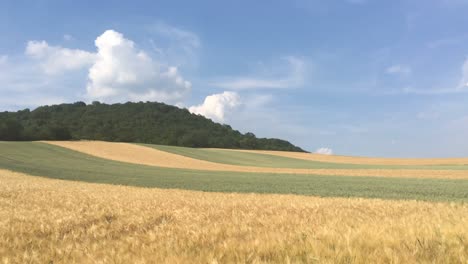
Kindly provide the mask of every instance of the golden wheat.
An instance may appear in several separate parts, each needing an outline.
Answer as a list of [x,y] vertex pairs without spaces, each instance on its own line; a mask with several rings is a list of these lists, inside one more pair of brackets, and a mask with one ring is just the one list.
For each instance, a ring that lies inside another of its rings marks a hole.
[[323,175],[354,176],[387,177],[412,178],[436,178],[459,179],[468,179],[468,172],[461,170],[430,170],[408,169],[302,169],[280,168],[271,168],[233,165],[217,163],[196,159],[162,151],[147,147],[128,143],[117,143],[97,141],[44,141],[44,142],[102,158],[131,163],[162,167],[187,169],[217,171],[249,172],[258,173],[308,174]]
[[139,188],[46,179],[0,170],[0,262],[5,263],[221,263],[317,263],[468,263],[468,205],[461,203],[433,203],[413,201],[389,201],[374,199],[321,198],[288,195],[231,194]]

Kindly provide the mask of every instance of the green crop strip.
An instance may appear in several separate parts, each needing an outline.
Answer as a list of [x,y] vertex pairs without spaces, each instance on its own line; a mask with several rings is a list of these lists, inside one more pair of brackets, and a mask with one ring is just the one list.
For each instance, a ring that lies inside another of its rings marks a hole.
[[90,182],[148,187],[171,188],[216,192],[263,193],[295,194],[321,196],[382,198],[387,199],[410,199],[440,201],[468,201],[468,180],[428,179],[334,176],[279,174],[255,173],[221,172],[173,169],[131,164],[103,159],[59,147],[37,142],[0,142],[0,168],[40,176],[52,178]]

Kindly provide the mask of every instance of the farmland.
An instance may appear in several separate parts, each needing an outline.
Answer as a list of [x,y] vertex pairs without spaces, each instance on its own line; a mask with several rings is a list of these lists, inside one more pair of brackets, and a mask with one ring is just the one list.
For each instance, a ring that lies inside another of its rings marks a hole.
[[92,141],[65,142],[0,142],[0,261],[4,263],[68,263],[72,262],[133,263],[288,263],[466,263],[468,259],[468,172],[463,159],[425,160],[402,160],[344,157],[325,157],[303,153],[187,148]]
[[190,148],[160,145],[142,144],[141,145],[176,154],[203,160],[236,165],[247,165],[264,167],[291,168],[339,168],[360,169],[364,168],[371,169],[400,169],[404,168],[409,169],[450,169],[454,170],[461,169],[468,169],[468,158],[423,159],[406,159],[384,158],[377,158],[325,155],[311,153],[274,151],[242,150],[236,149]]
[[[371,166],[355,164],[354,165],[323,162],[304,161],[278,157],[273,155],[251,154],[244,155],[244,153],[226,156],[226,150],[211,150],[183,148],[185,153],[191,152],[194,157],[179,154],[180,148],[167,147],[160,151],[161,146],[149,145],[142,147],[132,144],[85,141],[79,142],[48,142],[47,143],[70,149],[98,157],[112,160],[152,166],[173,168],[218,171],[227,171],[261,173],[313,174],[347,176],[368,176],[389,177],[463,179],[468,178],[465,165],[404,166],[393,166],[389,167],[385,165]],[[233,161],[241,162],[251,166],[232,165]],[[203,154],[207,160],[199,159],[199,154],[209,151],[208,155]],[[299,164],[303,166],[309,166],[309,168],[287,168]],[[289,167],[276,167],[283,165]]]
[[[120,159],[120,161],[101,158],[65,148],[41,142],[1,143],[0,168],[46,177],[102,183],[106,183],[147,187],[172,188],[205,191],[226,192],[295,194],[340,197],[362,197],[396,199],[411,199],[441,201],[468,201],[468,182],[464,171],[449,171],[447,175],[442,171],[423,170],[422,172],[433,173],[440,178],[381,177],[343,176],[316,174],[301,174],[293,173],[289,170],[282,170],[278,171],[274,168],[264,168],[267,172],[257,173],[249,172],[249,168],[242,172],[234,171],[225,171],[228,165],[212,163],[224,171],[208,170],[210,163],[202,161],[196,163],[192,160],[178,160],[181,168],[148,166],[153,162],[167,161],[168,165],[177,163],[166,156],[151,157],[149,152],[138,155],[140,148],[135,146],[138,151],[134,152],[131,144],[89,142],[85,144],[69,143],[75,146],[82,146],[81,151],[87,150],[106,157]],[[198,166],[206,165],[207,170],[188,169]],[[466,178],[454,179],[450,178],[452,173]],[[328,170],[313,170],[325,174]],[[343,173],[350,170],[337,170],[336,173]],[[121,162],[131,158],[133,163]],[[111,144],[112,149],[104,148],[107,144]],[[363,170],[372,175],[373,170]],[[407,174],[404,170],[399,173]],[[416,173],[413,169],[409,173]],[[386,172],[392,173],[393,169]],[[141,162],[147,165],[135,163]]]
[[433,203],[417,201],[393,201],[374,199],[322,198],[292,195],[276,195],[212,193],[178,190],[169,190],[93,184],[26,176],[22,174],[0,171],[1,183],[0,190],[0,260],[4,263],[96,263],[233,263],[288,263],[396,263],[466,263],[468,259],[468,230],[465,224],[468,220],[468,207],[466,203]]

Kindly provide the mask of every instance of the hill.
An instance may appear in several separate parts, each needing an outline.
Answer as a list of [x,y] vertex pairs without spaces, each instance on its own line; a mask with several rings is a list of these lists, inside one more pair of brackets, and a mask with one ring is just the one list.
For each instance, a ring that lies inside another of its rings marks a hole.
[[147,102],[116,104],[105,104],[97,102],[88,105],[82,102],[78,102],[71,104],[64,104],[39,107],[32,111],[27,109],[16,112],[0,112],[0,140],[9,141],[52,140],[99,140],[117,142],[132,142],[156,144],[191,147],[229,148],[238,149],[277,150],[303,152],[305,151],[285,140],[270,138],[258,138],[252,133],[243,134],[227,125],[216,123],[211,120],[199,115],[192,114],[186,109],[155,102]]

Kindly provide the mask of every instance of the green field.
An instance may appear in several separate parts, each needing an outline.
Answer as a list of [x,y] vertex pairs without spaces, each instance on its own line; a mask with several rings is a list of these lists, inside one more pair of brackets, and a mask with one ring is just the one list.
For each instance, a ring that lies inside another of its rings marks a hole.
[[220,192],[302,194],[307,195],[349,197],[363,197],[393,199],[411,199],[441,201],[468,201],[468,180],[432,179],[422,179],[367,177],[335,176],[281,174],[220,172],[161,168],[113,161],[99,158],[63,148],[39,142],[0,142],[0,168],[45,177],[70,180],[135,186],[183,189]]
[[191,148],[172,146],[145,144],[139,144],[144,146],[188,157],[212,162],[235,165],[248,166],[279,168],[315,169],[411,169],[434,170],[468,170],[468,165],[388,165],[376,165],[354,164],[323,162],[314,161],[291,158],[265,154],[243,152],[218,149],[209,149]]

